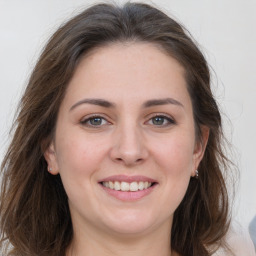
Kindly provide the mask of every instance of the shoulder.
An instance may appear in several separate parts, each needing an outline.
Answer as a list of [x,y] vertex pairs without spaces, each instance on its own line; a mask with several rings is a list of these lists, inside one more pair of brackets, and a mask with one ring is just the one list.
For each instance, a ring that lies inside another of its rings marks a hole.
[[[256,256],[256,255],[253,243],[250,237],[249,233],[247,229],[242,227],[238,224],[234,225],[233,224],[226,236],[226,242],[229,247],[233,253],[234,256],[239,256],[243,255],[250,256]],[[215,256],[231,256],[232,254],[226,250],[222,248],[220,248],[217,252],[212,255]]]

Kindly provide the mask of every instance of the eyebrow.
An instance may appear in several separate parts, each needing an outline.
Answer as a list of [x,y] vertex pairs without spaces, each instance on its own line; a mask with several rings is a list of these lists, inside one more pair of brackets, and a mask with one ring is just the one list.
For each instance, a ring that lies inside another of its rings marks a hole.
[[[115,107],[115,104],[106,100],[102,99],[83,99],[74,104],[70,109],[71,112],[72,110],[80,105],[85,104],[89,104],[96,105],[107,108],[111,108]],[[179,106],[184,107],[182,103],[172,98],[166,98],[162,99],[152,99],[147,101],[143,103],[142,107],[145,108],[161,105],[171,104]]]
[[182,103],[172,98],[166,98],[162,99],[154,99],[146,101],[143,105],[144,108],[160,105],[162,105],[171,104],[179,106],[184,107]]
[[101,106],[107,108],[111,108],[115,106],[115,104],[103,99],[84,99],[80,101],[79,101],[73,105],[70,109],[70,111],[79,106],[80,105],[85,104],[89,104]]

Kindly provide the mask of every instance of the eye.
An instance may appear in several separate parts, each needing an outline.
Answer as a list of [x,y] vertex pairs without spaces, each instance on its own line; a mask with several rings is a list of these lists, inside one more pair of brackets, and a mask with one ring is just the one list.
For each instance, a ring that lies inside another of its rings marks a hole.
[[161,115],[157,115],[153,117],[147,122],[150,124],[156,126],[168,126],[176,123],[175,122],[172,118],[171,118],[168,116]]
[[80,122],[82,125],[90,127],[99,127],[109,124],[109,122],[104,118],[100,116],[91,116],[91,117],[84,119]]

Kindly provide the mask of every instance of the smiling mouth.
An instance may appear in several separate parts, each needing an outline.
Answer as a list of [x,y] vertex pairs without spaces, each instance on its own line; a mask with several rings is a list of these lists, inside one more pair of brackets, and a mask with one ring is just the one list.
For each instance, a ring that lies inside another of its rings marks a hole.
[[147,189],[155,185],[156,183],[157,182],[139,181],[140,182],[135,181],[131,182],[127,182],[121,181],[122,182],[116,181],[104,181],[99,183],[101,184],[101,185],[112,190],[127,192],[133,192],[142,191]]

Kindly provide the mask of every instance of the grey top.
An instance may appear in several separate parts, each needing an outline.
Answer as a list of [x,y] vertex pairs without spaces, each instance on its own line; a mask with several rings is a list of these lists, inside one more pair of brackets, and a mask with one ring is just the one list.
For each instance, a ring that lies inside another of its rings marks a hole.
[[249,225],[249,232],[252,240],[254,244],[255,249],[256,251],[256,214],[255,216]]

